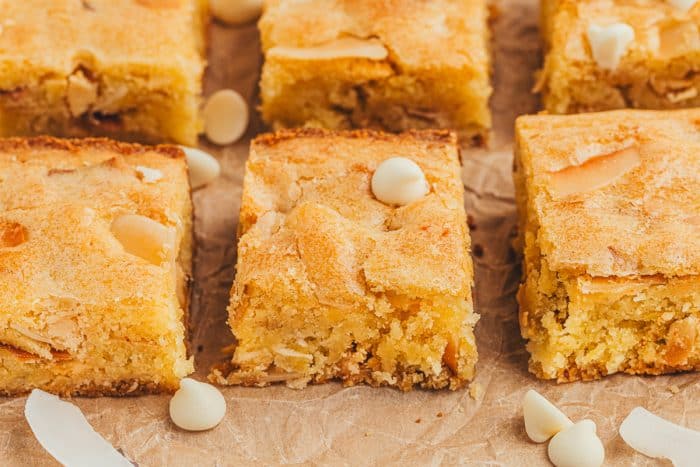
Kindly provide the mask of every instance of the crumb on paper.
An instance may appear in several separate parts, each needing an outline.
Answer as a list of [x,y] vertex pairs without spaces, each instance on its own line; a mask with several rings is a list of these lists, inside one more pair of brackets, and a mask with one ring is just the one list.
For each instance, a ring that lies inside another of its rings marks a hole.
[[675,384],[668,387],[668,391],[675,395],[676,393],[677,395],[680,391],[680,388],[676,385]]
[[421,423],[422,419],[421,421],[421,418],[419,418],[415,420],[416,425],[417,424]]
[[444,413],[442,412],[438,412],[436,415],[437,418],[442,418],[444,415]]
[[482,396],[484,391],[482,385],[476,382],[472,382],[469,387],[469,394],[472,399],[477,400]]

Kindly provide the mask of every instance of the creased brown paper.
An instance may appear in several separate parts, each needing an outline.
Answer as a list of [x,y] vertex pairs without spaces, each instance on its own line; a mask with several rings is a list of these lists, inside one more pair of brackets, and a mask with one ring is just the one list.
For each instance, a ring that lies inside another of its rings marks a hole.
[[[491,150],[470,150],[463,153],[467,211],[474,220],[473,238],[476,269],[476,306],[481,318],[476,331],[479,349],[476,401],[467,391],[402,393],[394,390],[359,387],[345,389],[336,384],[309,387],[301,392],[285,388],[224,388],[229,412],[220,426],[208,433],[185,433],[172,425],[167,414],[169,395],[118,399],[74,399],[96,429],[140,466],[211,466],[265,464],[404,465],[538,465],[546,462],[546,445],[531,444],[525,435],[521,412],[521,398],[529,387],[542,392],[574,420],[589,418],[595,421],[606,449],[606,465],[644,465],[656,463],[630,450],[616,433],[621,421],[638,404],[672,421],[700,430],[700,385],[695,374],[651,378],[647,377],[615,376],[597,382],[562,385],[538,381],[527,372],[527,357],[518,330],[515,299],[519,270],[510,242],[515,216],[511,175],[512,128],[515,116],[537,110],[537,99],[530,92],[541,54],[537,26],[537,0],[503,0],[497,3],[500,14],[494,19],[495,95],[491,103],[496,121]],[[204,379],[211,365],[223,359],[219,349],[232,341],[225,323],[228,294],[234,274],[235,236],[244,165],[249,139],[263,128],[255,115],[245,140],[223,150],[204,144],[204,148],[217,155],[223,166],[222,178],[195,194],[198,254],[193,319],[193,348],[197,361],[197,378]],[[254,103],[261,60],[255,26],[228,29],[213,25],[207,93],[223,87],[236,89]],[[23,416],[24,398],[0,399],[0,465],[55,465],[34,438]]]

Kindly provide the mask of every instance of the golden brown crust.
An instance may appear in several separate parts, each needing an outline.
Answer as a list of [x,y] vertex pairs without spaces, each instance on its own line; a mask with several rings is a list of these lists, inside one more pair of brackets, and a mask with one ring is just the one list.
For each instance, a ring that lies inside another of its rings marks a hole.
[[[457,131],[461,141],[477,143],[487,140],[491,121],[488,101],[491,94],[488,15],[487,1],[436,0],[428,2],[417,0],[315,0],[293,3],[275,0],[268,2],[259,24],[265,60],[261,78],[262,118],[274,129],[307,126],[335,129],[370,128],[398,132],[413,128],[449,128]],[[318,59],[302,56],[289,55],[289,51],[304,51],[333,46],[344,41],[356,44],[370,44],[381,53],[367,56],[352,49],[344,55]]]
[[418,0],[314,0],[293,4],[280,0],[273,0],[266,3],[265,13],[259,24],[264,52],[275,46],[304,47],[317,45],[345,36],[361,38],[378,38],[391,52],[399,64],[409,70],[422,69],[438,66],[461,68],[465,66],[488,69],[488,57],[486,25],[486,1],[441,0],[429,2]]
[[[532,221],[540,225],[540,247],[552,270],[585,272],[594,276],[626,276],[663,274],[669,276],[700,274],[700,238],[695,221],[700,215],[700,145],[697,138],[700,110],[672,111],[619,111],[571,116],[523,116],[517,120],[517,135],[528,192]],[[569,180],[563,178],[572,167],[579,171],[581,175]],[[617,161],[619,151],[628,149],[632,152]],[[602,157],[604,164],[586,165],[590,161]],[[569,186],[562,192],[558,182],[560,178]]]
[[73,139],[57,138],[50,136],[37,136],[26,138],[13,137],[9,138],[0,138],[0,156],[13,157],[13,153],[41,149],[50,149],[64,151],[75,154],[85,150],[98,149],[124,155],[142,154],[150,152],[158,153],[174,159],[184,158],[185,154],[180,147],[173,145],[156,145],[146,146],[139,144],[122,142],[106,138],[87,138]]
[[[340,132],[304,129],[261,136],[253,142],[247,166],[240,217],[237,274],[232,293],[229,321],[238,342],[231,365],[212,377],[219,382],[260,386],[283,381],[294,388],[338,378],[348,385],[362,383],[397,387],[406,390],[416,386],[427,388],[461,387],[472,378],[476,356],[473,328],[478,316],[473,313],[471,290],[473,276],[456,138],[450,131],[434,131],[389,135],[367,130]],[[384,159],[399,156],[411,158],[425,171],[431,192],[422,199],[403,207],[387,206],[373,197],[369,184],[373,171]]]
[[291,139],[304,138],[310,138],[339,137],[354,139],[363,139],[399,142],[403,140],[412,139],[424,141],[431,141],[448,144],[457,144],[457,136],[453,131],[447,130],[409,130],[398,134],[394,134],[370,129],[361,129],[341,131],[334,131],[318,128],[293,128],[291,129],[283,129],[276,132],[266,133],[259,135],[253,140],[253,144],[257,145],[272,146]]
[[[36,387],[63,394],[112,395],[170,389],[193,368],[186,355],[184,321],[192,254],[192,228],[190,191],[184,154],[175,146],[148,147],[100,139],[70,140],[40,137],[0,140],[0,392],[21,393]],[[115,220],[133,216],[147,219],[154,230],[172,236],[172,246],[166,247],[160,262],[131,249],[125,239],[113,229]]]
[[[0,40],[0,136],[27,136],[45,134],[68,137],[105,136],[117,139],[144,142],[173,142],[195,145],[201,125],[199,114],[201,83],[205,66],[206,0],[174,0],[168,3],[133,0],[25,0],[0,2],[0,22],[3,26]],[[125,21],[114,21],[114,18],[129,18]]]
[[700,110],[681,110],[669,112],[621,111],[565,116],[538,115],[519,118],[516,125],[515,185],[519,216],[519,246],[524,249],[523,282],[518,293],[520,327],[530,353],[530,371],[539,377],[564,382],[593,379],[619,372],[651,375],[700,369],[700,240],[697,221],[700,215],[700,149],[697,139]]
[[[696,5],[686,13],[665,0],[639,2],[598,0],[542,0],[543,34],[548,50],[539,85],[542,89],[545,108],[554,113],[575,113],[626,108],[666,109],[696,107],[700,105],[700,76],[698,72],[697,49],[700,42],[700,8]],[[636,34],[615,70],[603,70],[594,60],[586,32],[591,24],[605,25],[620,21],[631,26]]]

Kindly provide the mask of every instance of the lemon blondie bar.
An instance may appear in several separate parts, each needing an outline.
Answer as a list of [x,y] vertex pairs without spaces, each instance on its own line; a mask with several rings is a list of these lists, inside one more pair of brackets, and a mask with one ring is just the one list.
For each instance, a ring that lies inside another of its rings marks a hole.
[[143,142],[174,142],[195,145],[200,127],[199,100],[204,65],[206,0],[0,0],[0,136],[22,136],[44,134],[59,136],[103,136]]
[[547,53],[539,84],[543,94],[544,107],[551,113],[574,113],[625,108],[662,109],[686,108],[700,106],[700,75],[697,71],[700,64],[700,7],[695,2],[659,0],[640,1],[602,0],[542,0],[542,27]]
[[64,395],[117,395],[178,389],[179,379],[193,370],[192,360],[186,356],[185,327],[192,249],[192,209],[184,155],[178,148],[168,146],[146,147],[100,139],[62,140],[43,137],[31,139],[0,139],[0,394],[14,395],[38,388]]
[[[471,292],[473,273],[455,134],[445,131],[412,132],[396,135],[370,131],[336,132],[302,128],[261,136],[254,140],[247,165],[240,217],[237,272],[231,298],[229,323],[237,342],[230,367],[213,371],[212,380],[227,384],[264,385],[279,381],[296,388],[337,378],[347,385],[363,383],[410,389],[415,385],[425,388],[460,388],[472,378],[477,357],[473,328],[479,316],[474,313]],[[397,156],[409,158],[420,166],[428,181],[429,191],[424,197],[401,207],[384,204],[373,196],[369,183],[375,169],[383,160]]]
[[700,110],[653,111],[621,110],[572,116],[523,116],[516,121],[516,162],[515,179],[520,221],[520,241],[524,249],[524,281],[519,290],[520,324],[530,355],[530,370],[539,377],[563,382],[598,378],[612,373],[655,374],[700,369]]
[[261,82],[263,120],[274,127],[317,126],[333,129],[374,128],[395,131],[418,128],[450,128],[458,131],[463,140],[485,138],[491,123],[488,101],[491,92],[487,1],[481,0],[315,0],[300,2],[269,0],[259,24],[265,60]]

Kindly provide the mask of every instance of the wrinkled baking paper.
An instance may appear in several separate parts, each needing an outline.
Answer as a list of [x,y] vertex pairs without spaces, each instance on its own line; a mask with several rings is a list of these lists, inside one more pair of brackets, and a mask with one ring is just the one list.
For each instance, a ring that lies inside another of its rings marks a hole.
[[[131,398],[74,399],[95,429],[141,466],[235,466],[257,464],[423,465],[539,465],[546,462],[546,446],[528,442],[521,415],[521,399],[528,388],[536,389],[561,408],[573,420],[589,418],[595,421],[606,449],[606,465],[657,465],[654,461],[632,451],[617,434],[620,422],[638,404],[673,422],[700,430],[700,386],[696,374],[660,377],[613,376],[597,382],[561,385],[537,380],[527,372],[527,356],[519,335],[514,295],[520,271],[510,247],[511,233],[516,222],[511,173],[513,122],[517,115],[537,111],[538,100],[530,92],[541,52],[537,26],[537,0],[503,0],[496,3],[500,14],[494,19],[495,93],[492,104],[496,124],[490,150],[464,151],[464,177],[467,211],[475,221],[473,236],[476,270],[476,307],[481,316],[476,332],[480,352],[476,381],[480,388],[474,401],[467,390],[456,392],[399,391],[364,387],[343,388],[338,384],[317,385],[298,392],[284,387],[224,389],[229,411],[222,424],[212,431],[192,434],[179,430],[168,420],[168,395]],[[234,275],[235,237],[244,164],[250,138],[263,127],[255,115],[245,140],[221,150],[203,142],[203,148],[217,155],[223,166],[222,179],[195,193],[197,254],[193,336],[198,378],[204,379],[211,365],[223,359],[219,349],[232,341],[225,323],[229,289]],[[239,90],[254,106],[261,61],[258,36],[254,25],[236,29],[213,25],[206,93],[225,87]],[[0,399],[0,465],[54,465],[35,439],[23,417],[24,398]]]

